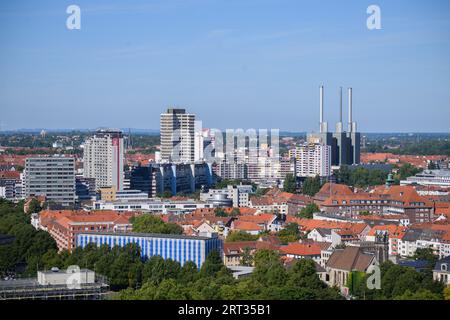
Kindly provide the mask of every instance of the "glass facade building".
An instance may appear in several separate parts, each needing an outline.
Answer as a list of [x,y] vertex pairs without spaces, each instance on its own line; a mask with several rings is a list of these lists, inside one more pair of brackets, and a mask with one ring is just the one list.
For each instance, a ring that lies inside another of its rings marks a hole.
[[217,250],[222,258],[223,247],[222,240],[217,237],[206,237],[160,234],[130,233],[79,233],[76,237],[76,246],[83,248],[89,244],[94,242],[98,246],[106,244],[111,247],[118,246],[122,247],[130,243],[136,243],[141,249],[141,258],[146,259],[158,255],[165,259],[171,259],[178,262],[183,265],[188,261],[192,261],[200,268],[208,254],[213,250]]

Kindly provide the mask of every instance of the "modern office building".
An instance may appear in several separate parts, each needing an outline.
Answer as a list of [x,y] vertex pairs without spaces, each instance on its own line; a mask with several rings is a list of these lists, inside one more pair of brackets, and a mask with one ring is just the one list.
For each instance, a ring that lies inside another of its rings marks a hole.
[[179,109],[169,108],[166,113],[162,113],[160,117],[161,154],[161,161],[165,162],[184,163],[193,163],[195,160],[195,115],[186,113],[186,109]]
[[132,169],[130,180],[130,187],[136,190],[140,190],[147,193],[149,197],[154,197],[162,194],[168,192],[172,195],[183,193],[187,194],[192,193],[203,187],[208,187],[212,185],[214,181],[213,176],[212,165],[207,163],[202,162],[200,163],[152,163],[147,166],[139,166]]
[[289,157],[295,159],[296,173],[298,177],[313,177],[318,176],[323,177],[327,177],[331,175],[331,146],[323,144],[315,143],[307,143],[293,149],[289,150]]
[[96,193],[95,179],[93,178],[86,178],[82,176],[76,176],[76,196],[78,201],[84,201],[88,200],[95,199]]
[[153,256],[160,256],[164,259],[171,259],[178,262],[182,265],[189,261],[194,262],[199,269],[204,262],[208,254],[213,250],[217,250],[222,258],[223,245],[222,241],[215,234],[210,237],[202,236],[190,236],[166,234],[127,233],[117,233],[105,232],[103,233],[78,233],[76,243],[78,247],[84,247],[90,243],[94,243],[98,245],[106,244],[111,247],[118,246],[123,247],[130,243],[136,243],[141,249],[141,255],[143,259],[147,259]]
[[24,197],[45,196],[47,200],[65,206],[73,205],[75,202],[75,163],[74,158],[59,156],[53,156],[49,157],[45,157],[27,158],[25,162],[24,179]]
[[84,154],[83,158],[84,166],[84,177],[89,178],[95,178],[96,188],[115,186],[117,190],[122,190],[123,186],[124,172],[123,173],[124,159],[124,143],[122,131],[113,129],[98,129],[95,134],[87,139],[84,144]]
[[353,111],[352,88],[348,88],[348,130],[346,133],[342,120],[342,87],[340,91],[340,116],[339,121],[336,125],[336,132],[328,132],[328,123],[324,121],[324,87],[320,86],[320,124],[319,133],[309,133],[307,139],[308,143],[322,144],[331,147],[331,165],[334,166],[360,164],[360,134],[357,130],[357,123],[353,122],[352,115]]
[[111,210],[121,212],[129,212],[136,211],[153,213],[158,214],[166,214],[170,213],[179,214],[189,213],[199,209],[215,208],[216,206],[212,203],[207,203],[190,199],[184,200],[174,200],[155,198],[157,199],[135,200],[119,200],[113,201],[97,200],[93,202],[93,208],[96,210]]
[[217,198],[214,196],[223,195],[228,199],[232,201],[232,207],[248,207],[249,205],[250,194],[254,193],[252,185],[245,185],[239,184],[241,185],[229,185],[225,188],[219,189],[210,189],[206,192],[200,193],[200,200],[205,202],[209,201],[212,202],[216,201],[221,198]]
[[139,190],[147,193],[150,198],[152,195],[152,166],[143,166],[139,165],[132,168],[130,174],[130,189],[135,190]]

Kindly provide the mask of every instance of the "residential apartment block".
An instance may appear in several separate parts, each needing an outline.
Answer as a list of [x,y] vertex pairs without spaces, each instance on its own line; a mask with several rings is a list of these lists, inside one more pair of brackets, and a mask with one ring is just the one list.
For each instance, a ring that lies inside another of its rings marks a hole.
[[297,177],[313,177],[318,176],[323,177],[327,177],[331,175],[331,146],[327,145],[320,144],[314,143],[308,143],[289,150],[289,157],[295,159],[296,173]]
[[95,134],[87,139],[84,144],[84,154],[83,156],[84,170],[83,174],[85,178],[95,178],[95,182],[96,188],[107,187],[115,186],[116,190],[122,190],[123,186],[124,174],[123,170],[124,162],[124,143],[122,131],[113,129],[99,129]]
[[195,115],[186,113],[185,109],[168,108],[166,112],[161,114],[160,119],[161,151],[161,159],[163,162],[188,163],[193,163],[195,160]]
[[73,205],[76,199],[75,192],[75,163],[74,158],[59,156],[53,156],[49,157],[45,157],[27,158],[25,163],[24,176],[24,197],[45,196],[46,200],[65,206]]

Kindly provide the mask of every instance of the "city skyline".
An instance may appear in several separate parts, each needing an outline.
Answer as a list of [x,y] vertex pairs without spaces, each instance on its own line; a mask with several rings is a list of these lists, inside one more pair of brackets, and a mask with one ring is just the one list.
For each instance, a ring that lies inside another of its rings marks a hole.
[[450,22],[445,15],[450,5],[443,1],[434,1],[433,7],[417,1],[377,2],[381,10],[382,30],[367,30],[366,23],[368,2],[346,2],[346,6],[330,1],[320,5],[295,1],[260,1],[234,2],[194,0],[190,1],[154,1],[147,4],[133,0],[124,5],[117,1],[100,4],[82,0],[76,3],[81,9],[81,30],[67,30],[67,3],[56,5],[50,1],[7,3],[1,4],[0,21],[0,107],[2,112],[1,131],[30,128],[79,129],[106,127],[158,129],[159,114],[169,107],[184,108],[198,117],[208,128],[278,128],[283,131],[298,132],[318,131],[319,116],[317,88],[325,85],[325,120],[331,125],[338,121],[340,87],[354,89],[354,116],[361,132],[449,132],[450,94],[447,88],[450,78],[448,57],[450,52]]

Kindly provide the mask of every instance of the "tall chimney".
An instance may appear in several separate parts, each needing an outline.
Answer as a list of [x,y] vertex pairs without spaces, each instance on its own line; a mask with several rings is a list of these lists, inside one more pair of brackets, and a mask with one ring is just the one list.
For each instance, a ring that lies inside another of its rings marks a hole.
[[348,131],[351,132],[352,132],[352,98],[352,87],[348,88],[348,105],[349,109],[348,120],[348,127],[349,125]]
[[342,123],[342,87],[340,87],[340,116],[339,120],[340,118],[339,122]]
[[342,133],[343,131],[342,114],[342,87],[340,87],[340,109],[339,118],[339,122],[336,123],[336,133]]
[[324,97],[324,89],[323,85],[321,86],[320,87],[320,124],[324,123],[323,122],[323,113],[324,109],[323,111]]

